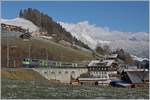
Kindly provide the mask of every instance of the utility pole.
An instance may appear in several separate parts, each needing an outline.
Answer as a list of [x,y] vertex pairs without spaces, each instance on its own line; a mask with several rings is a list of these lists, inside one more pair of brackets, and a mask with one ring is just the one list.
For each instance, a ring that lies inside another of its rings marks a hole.
[[6,36],[7,48],[7,67],[9,67],[9,45],[8,36],[8,32],[6,28]]
[[14,69],[16,66],[16,62],[14,58]]
[[102,71],[102,87],[103,85],[103,69]]
[[28,56],[30,59],[30,54],[31,46],[29,41],[28,48]]
[[46,58],[48,61],[48,50],[46,48]]
[[15,55],[15,51],[17,47],[17,46],[16,47],[15,45],[10,47],[12,50],[13,62],[14,69],[16,66],[16,62]]

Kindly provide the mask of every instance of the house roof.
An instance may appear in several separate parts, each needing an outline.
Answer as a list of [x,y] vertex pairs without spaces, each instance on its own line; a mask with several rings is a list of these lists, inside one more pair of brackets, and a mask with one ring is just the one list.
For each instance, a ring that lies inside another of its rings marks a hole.
[[107,57],[109,58],[117,58],[118,54],[112,54]]
[[101,61],[98,60],[93,60],[87,65],[90,66],[94,66]]
[[78,78],[78,80],[83,81],[98,81],[106,79],[107,78]]
[[149,80],[149,72],[147,71],[127,71],[127,74],[132,84],[133,83],[143,83],[143,80]]
[[113,62],[114,63],[116,61],[113,60],[104,60],[101,62],[106,63],[106,66],[111,66]]
[[133,68],[129,68],[127,69],[123,69],[124,72],[131,71],[145,71],[143,70],[148,71],[147,69],[141,69]]
[[92,61],[87,65],[90,66],[97,66],[101,64],[102,65],[109,66],[113,65],[111,64],[115,62],[115,60],[101,60],[103,61],[98,60],[94,60]]

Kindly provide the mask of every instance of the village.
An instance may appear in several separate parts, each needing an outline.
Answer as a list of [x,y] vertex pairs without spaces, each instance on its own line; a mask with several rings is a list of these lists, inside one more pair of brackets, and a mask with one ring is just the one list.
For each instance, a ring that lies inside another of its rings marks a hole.
[[[49,80],[57,80],[61,82],[62,83],[67,83],[73,85],[97,85],[104,86],[123,87],[133,88],[138,87],[149,87],[149,69],[139,67],[135,66],[130,66],[122,63],[122,65],[119,60],[118,62],[117,54],[110,54],[112,55],[108,55],[103,58],[95,60],[90,61],[86,61],[78,63],[74,63],[55,61],[48,61],[47,65],[45,61],[46,60],[40,61],[44,63],[38,67],[37,66],[33,68],[34,70],[35,71],[39,73],[43,76]],[[31,66],[33,65],[32,63]]]
[[1,80],[1,98],[4,99],[149,99],[149,37],[149,27],[148,29],[149,19],[149,2],[145,1],[141,2],[135,1],[130,2],[126,1],[107,1],[109,2],[101,1],[62,1],[58,2],[52,1],[29,1],[17,2],[13,0],[11,1],[1,1],[2,8],[1,25]]
[[119,64],[117,60],[117,54],[111,54],[113,55],[105,56],[107,57],[99,60],[94,60],[90,62],[87,66],[88,72],[85,74],[83,74],[75,80],[72,81],[71,84],[76,85],[83,84],[104,85],[108,86],[109,85],[119,87],[132,87],[130,88],[139,87],[147,87],[149,84],[149,71],[148,69],[140,68],[136,67],[138,66],[130,66],[122,64]]
[[[139,87],[148,87],[149,85],[149,69],[138,67],[140,66],[132,66],[124,64],[119,58],[118,60],[118,54],[112,54],[103,56],[97,58],[97,60],[92,60],[87,62],[83,64],[82,61],[80,64],[76,63],[68,63],[63,65],[63,63],[60,64],[59,65],[57,60],[54,65],[50,63],[48,67],[50,67],[51,68],[45,71],[45,69],[39,69],[40,65],[36,64],[37,68],[33,68],[34,70],[38,72],[49,80],[51,80],[52,79],[61,81],[63,83],[69,83],[73,85],[86,85],[84,84],[93,85],[98,85],[109,86],[109,85],[117,87],[132,87],[130,88]],[[31,33],[29,31],[13,25],[9,25],[2,23],[1,25],[2,29],[10,31],[20,32],[24,34],[21,35],[21,38],[23,38],[27,39],[31,37]],[[64,46],[68,46],[68,43],[59,42],[64,44]],[[44,35],[41,35],[41,37],[43,37],[47,39],[48,38]],[[34,64],[36,63],[34,62],[33,62]],[[66,77],[66,81],[65,79]]]

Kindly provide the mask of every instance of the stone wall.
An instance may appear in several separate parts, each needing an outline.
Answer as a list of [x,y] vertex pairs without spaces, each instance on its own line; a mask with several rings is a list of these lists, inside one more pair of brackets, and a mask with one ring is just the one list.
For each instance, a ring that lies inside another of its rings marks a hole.
[[88,71],[88,69],[86,68],[33,68],[34,71],[36,71],[47,79],[49,80],[54,79],[54,80],[58,80],[63,83],[70,83],[71,79],[71,77],[75,79],[81,75],[81,74],[89,72]]

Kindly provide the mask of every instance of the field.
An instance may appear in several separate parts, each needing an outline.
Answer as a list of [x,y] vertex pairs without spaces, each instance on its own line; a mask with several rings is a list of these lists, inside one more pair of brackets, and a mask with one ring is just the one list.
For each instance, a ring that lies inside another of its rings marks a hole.
[[[20,60],[26,57],[29,57],[29,49],[30,51],[30,55],[32,59],[47,59],[47,56],[49,60],[67,61],[70,62],[76,62],[84,60],[88,60],[93,59],[92,53],[83,51],[76,49],[74,49],[70,47],[66,47],[54,42],[50,40],[45,40],[37,38],[33,38],[29,41],[23,41],[21,38],[12,36],[7,37],[7,39],[6,40],[6,36],[2,36],[1,44],[2,52],[1,50],[2,58],[2,66],[6,66],[7,49],[7,45],[6,44],[8,38],[9,48],[9,59],[10,61],[9,66],[14,67],[19,67],[21,66],[20,62],[22,61]],[[11,34],[10,32],[9,34]],[[30,46],[30,50],[29,48]]]
[[63,99],[68,99],[66,98],[75,99],[79,98],[81,99],[92,98],[90,99],[95,98],[102,99],[100,98],[111,99],[148,99],[149,97],[149,89],[147,88],[123,88],[109,87],[91,86],[84,85],[80,86],[74,86],[67,84],[59,84],[49,83],[45,81],[33,81],[17,80],[13,80],[6,78],[2,78],[2,90],[1,88],[2,95],[1,93],[2,99],[6,99],[10,98],[17,99],[15,98],[22,99],[58,99],[62,98]]

